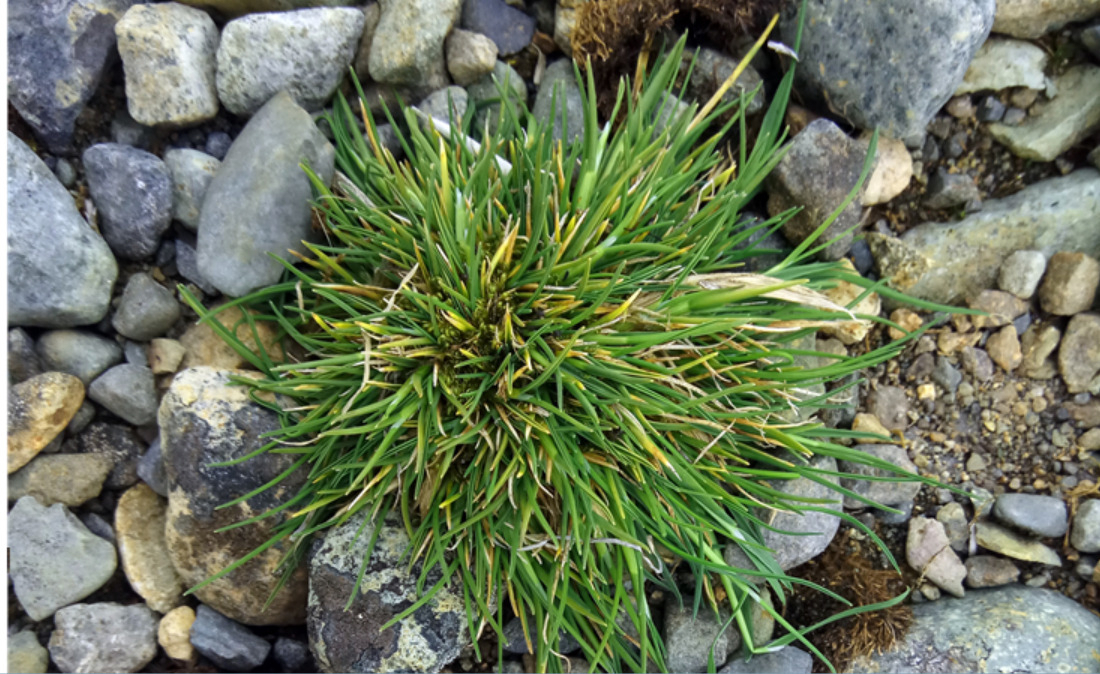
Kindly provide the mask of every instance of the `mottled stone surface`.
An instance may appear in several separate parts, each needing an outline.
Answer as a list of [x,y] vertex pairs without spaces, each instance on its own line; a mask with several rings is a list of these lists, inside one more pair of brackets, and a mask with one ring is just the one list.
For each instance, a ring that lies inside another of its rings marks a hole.
[[183,584],[173,566],[165,538],[166,502],[147,485],[139,484],[126,491],[119,500],[115,515],[115,528],[123,569],[132,588],[157,612],[166,613],[182,602]]
[[25,465],[48,445],[67,425],[79,409],[84,399],[84,386],[78,378],[72,375],[56,372],[47,372],[12,387],[8,401],[8,474],[12,473]]
[[50,638],[49,649],[51,657],[63,672],[78,674],[90,674],[98,672],[138,672],[156,657],[156,637],[158,621],[157,614],[143,604],[125,606],[115,603],[77,604],[60,610],[55,615],[55,628]]

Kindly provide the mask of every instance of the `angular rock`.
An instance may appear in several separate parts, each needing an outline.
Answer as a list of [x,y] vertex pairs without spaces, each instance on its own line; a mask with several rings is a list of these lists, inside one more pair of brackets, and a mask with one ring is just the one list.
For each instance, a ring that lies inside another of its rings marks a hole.
[[1023,39],[1034,39],[1070,23],[1088,19],[1099,14],[1100,10],[1092,0],[998,0],[993,31]]
[[26,629],[7,638],[7,670],[13,674],[44,674],[48,671],[49,659],[47,650],[40,644],[34,630]]
[[1079,604],[1055,591],[1012,585],[1001,588],[968,592],[965,598],[922,603],[913,607],[914,622],[898,645],[882,653],[856,658],[848,672],[910,672],[924,674],[951,672],[978,672],[989,674],[1011,671],[1045,671],[1086,672],[1095,669],[1095,653],[1100,651],[1100,619]]
[[187,351],[179,341],[171,339],[153,339],[148,348],[148,360],[151,369],[155,375],[174,373],[178,370]]
[[75,438],[80,452],[102,455],[110,459],[113,467],[105,485],[109,489],[126,489],[137,482],[137,465],[145,446],[133,429],[126,425],[98,422],[91,424]]
[[381,83],[438,87],[446,84],[445,66],[443,60],[443,42],[458,20],[462,5],[461,0],[380,0],[381,14],[372,43],[369,62],[370,75]]
[[1095,258],[1083,253],[1058,252],[1052,256],[1048,264],[1047,272],[1039,289],[1039,297],[1042,308],[1049,313],[1064,316],[1068,316],[1087,310],[1092,306],[1100,280],[1100,262]]
[[473,84],[492,71],[497,60],[498,52],[497,46],[490,38],[478,33],[455,28],[445,41],[447,69],[456,84],[462,86]]
[[[781,229],[791,244],[798,245],[811,235],[841,204],[857,183],[864,162],[865,152],[836,125],[826,119],[817,119],[795,137],[783,159],[767,179],[769,215],[775,216],[792,208],[802,207]],[[840,259],[851,246],[852,232],[845,232],[856,225],[860,216],[859,204],[853,199],[815,243],[823,244],[840,237],[821,252],[822,258],[830,260]]]
[[[404,620],[380,632],[380,627],[413,604],[417,598],[416,585],[422,568],[419,562],[410,569],[405,555],[409,542],[403,524],[383,523],[365,571],[365,579],[349,610],[344,610],[353,589],[374,530],[370,523],[365,523],[366,511],[362,511],[343,524],[329,530],[311,555],[310,568],[308,629],[310,644],[320,670],[326,672],[436,672],[457,657],[469,640],[461,588],[456,584],[445,586],[428,602]],[[439,582],[441,574],[437,566],[427,576],[427,588]]]
[[[882,482],[849,478],[841,478],[841,485],[859,495],[884,506],[898,506],[913,500],[920,490],[921,482]],[[896,445],[884,445],[863,444],[854,446],[854,450],[865,453],[876,459],[888,462],[909,473],[916,474],[918,469],[909,459],[905,449]],[[896,472],[848,461],[839,461],[839,468],[841,472],[878,477],[900,477]],[[844,496],[844,507],[850,509],[867,507],[865,503],[851,496]]]
[[104,238],[117,256],[130,260],[139,260],[150,257],[157,251],[161,237],[170,225],[172,197],[171,177],[163,161],[151,154],[133,147],[112,143],[103,143],[88,148],[82,155],[90,194],[98,210]]
[[94,380],[88,388],[88,397],[122,419],[137,426],[153,423],[156,419],[157,397],[153,375],[147,367],[125,363],[111,368]]
[[959,553],[967,550],[969,538],[969,523],[963,508],[959,503],[949,502],[939,509],[935,518],[944,526],[944,530],[952,549]]
[[955,394],[959,385],[963,379],[962,374],[951,363],[947,358],[940,357],[936,359],[936,365],[931,376],[933,381],[951,395]]
[[1059,498],[1035,494],[1003,494],[996,498],[992,515],[1002,523],[1034,536],[1043,537],[1059,537],[1066,533],[1068,526],[1068,517],[1065,502]]
[[967,572],[966,580],[967,586],[974,589],[996,587],[1017,582],[1020,571],[1012,561],[989,555],[974,555],[966,560],[965,564]]
[[133,590],[145,600],[149,607],[161,613],[166,613],[182,602],[183,584],[172,564],[165,539],[166,504],[148,485],[140,484],[126,491],[119,500],[115,515],[115,529],[118,540],[118,548],[125,574]]
[[[240,458],[266,444],[261,434],[280,428],[278,416],[250,401],[247,388],[229,384],[230,372],[198,367],[177,373],[159,408],[159,427],[169,492],[166,537],[172,561],[186,587],[191,587],[223,569],[228,560],[239,559],[269,539],[273,528],[285,521],[285,512],[248,526],[217,533],[220,528],[281,505],[296,495],[306,476],[304,469],[293,472],[283,482],[237,505],[218,509],[221,505],[261,487],[287,470],[294,460],[291,455],[264,453],[241,465],[216,467],[209,464]],[[199,600],[236,621],[255,625],[300,623],[305,619],[306,569],[298,568],[267,609],[263,608],[280,578],[279,562],[286,549],[280,542],[230,574],[199,589],[195,593]]]
[[[334,150],[314,124],[308,113],[296,104],[286,92],[279,92],[247,124],[235,141],[218,172],[208,187],[201,214],[197,249],[200,274],[229,296],[239,296],[277,281],[284,268],[268,256],[269,252],[286,258],[288,249],[299,247],[302,240],[311,237],[310,182],[298,165],[306,162],[326,185],[330,182],[334,168]],[[255,229],[256,222],[265,223],[262,229]]]
[[137,464],[137,473],[141,480],[151,488],[157,494],[164,497],[168,496],[167,480],[159,436],[153,442]]
[[334,93],[352,61],[364,27],[365,18],[361,10],[350,8],[316,8],[285,12],[253,14],[231,21],[224,27],[217,51],[217,95],[227,109],[237,115],[250,115],[258,111],[279,92],[287,92],[296,104],[308,110],[319,110]]
[[[113,286],[118,274],[118,266],[107,244],[85,221],[77,211],[72,197],[38,156],[15,135],[9,132],[7,153],[8,319],[10,325],[61,328],[98,323],[108,312]],[[9,13],[9,26],[16,20]],[[43,231],[49,231],[50,237],[43,236]]]
[[[907,188],[913,176],[913,159],[903,142],[886,136],[880,136],[877,142],[875,162],[865,184],[860,199],[863,206],[868,206],[885,203],[895,198]],[[866,143],[869,150],[870,134],[864,133],[860,139],[861,143]]]
[[928,183],[924,206],[933,209],[949,209],[963,206],[976,199],[980,199],[980,193],[972,178],[965,174],[951,174],[941,167],[932,177]]
[[[695,55],[695,63],[687,89],[688,96],[697,100],[701,104],[710,99],[738,67],[740,61],[715,50],[704,47]],[[722,97],[720,105],[739,103],[743,94],[749,98],[744,114],[751,115],[759,113],[766,105],[766,96],[761,75],[749,64],[730,88]],[[681,70],[685,71],[691,57],[690,53],[685,55]]]
[[1045,256],[1039,251],[1020,250],[1011,254],[1002,262],[998,277],[998,286],[1003,290],[1011,293],[1024,300],[1028,300],[1033,296],[1046,269],[1047,262]]
[[132,6],[115,26],[119,50],[124,66],[126,95],[128,110],[133,119],[143,125],[177,127],[194,125],[211,119],[218,113],[218,100],[215,79],[216,64],[215,57],[219,40],[218,28],[206,12],[173,2]]
[[157,641],[171,659],[191,664],[195,659],[195,650],[190,641],[190,630],[196,619],[195,611],[190,606],[179,606],[167,612],[159,623]]
[[15,594],[27,614],[36,622],[52,616],[56,610],[85,598],[104,585],[113,575],[117,565],[115,549],[110,543],[93,534],[60,503],[47,508],[29,496],[19,500],[8,515],[9,571]]
[[272,645],[242,625],[226,617],[204,604],[200,604],[190,630],[191,643],[197,651],[223,669],[232,672],[247,672],[260,666],[268,656]]
[[115,47],[115,25],[133,0],[65,0],[44,4],[36,0],[14,0],[8,4],[8,99],[41,140],[55,153],[67,150],[71,142],[76,120],[99,83],[104,68],[110,63]]
[[180,237],[176,242],[176,254],[175,263],[180,276],[189,281],[209,297],[217,297],[221,292],[214,286],[199,272],[197,254],[193,241],[188,241]]
[[222,162],[208,154],[190,149],[171,149],[164,153],[164,161],[170,172],[173,190],[172,205],[172,218],[182,223],[192,231],[197,231],[203,201],[208,187]]
[[891,386],[879,386],[871,395],[868,402],[868,409],[871,414],[875,415],[885,428],[892,431],[904,431],[908,423],[908,415],[909,403],[904,390],[900,388]]
[[979,521],[977,525],[977,539],[978,545],[986,549],[1011,558],[1026,561],[1035,562],[1052,566],[1061,566],[1061,559],[1054,550],[1036,541],[1024,537],[1006,528],[989,521]]
[[84,401],[84,387],[78,378],[71,375],[55,372],[47,372],[16,385],[10,389],[8,403],[8,471],[9,475],[24,466],[56,438],[65,428]]
[[436,119],[448,122],[452,119],[461,120],[467,109],[469,99],[466,90],[457,86],[450,86],[433,93],[419,103],[416,107],[426,114]]
[[[872,0],[830,0],[808,4],[799,57],[802,66],[798,71],[799,79],[827,101],[830,108],[862,129],[880,128],[884,133],[904,141],[910,147],[920,147],[927,124],[957,89],[973,56],[990,32],[995,4],[993,0],[922,0],[899,11],[894,6]],[[782,38],[786,44],[795,44],[798,21],[798,6],[789,6],[780,25]]]
[[1028,312],[1028,303],[1007,292],[992,290],[984,290],[968,301],[969,308],[984,312],[989,315],[970,317],[973,327],[979,329],[994,327],[1000,327],[1013,323],[1014,319]]
[[157,283],[149,274],[139,273],[131,276],[125,287],[118,307],[112,320],[113,327],[124,336],[137,341],[148,341],[167,332],[181,316],[181,308],[172,291]]
[[[762,531],[764,546],[772,550],[780,567],[785,570],[795,567],[815,557],[824,551],[835,535],[839,525],[840,517],[829,513],[808,511],[804,513],[772,510],[758,514],[766,524],[784,533],[780,533],[766,529]],[[829,488],[802,477],[788,481],[777,481],[773,486],[784,493],[784,498],[790,499],[791,505],[797,507],[803,498],[832,500],[834,505],[816,504],[822,507],[830,507],[840,511],[842,498]],[[820,470],[836,472],[836,461],[830,457],[817,456],[811,461],[810,467]],[[837,478],[825,477],[836,484]]]
[[463,28],[489,37],[496,45],[501,55],[508,56],[521,51],[530,43],[535,31],[536,18],[523,12],[503,0],[465,0],[462,11],[461,22]]
[[998,91],[1015,87],[1024,87],[1036,90],[1043,90],[1046,85],[1045,70],[1048,58],[1046,52],[1037,46],[1025,41],[1000,38],[989,38],[976,52],[965,74],[963,81],[955,93],[959,95],[984,90]]
[[936,520],[924,517],[915,517],[909,521],[906,549],[906,555],[909,566],[933,583],[954,596],[961,597],[966,593],[961,583],[966,576],[967,570],[951,548],[943,524]]
[[669,672],[698,672],[707,671],[708,659],[713,650],[713,658],[716,663],[724,659],[729,648],[728,642],[732,634],[741,642],[735,624],[723,631],[723,625],[728,616],[720,622],[709,607],[702,607],[696,616],[690,602],[682,603],[679,598],[670,595],[665,603],[663,633],[666,652],[665,662]]
[[373,80],[369,71],[369,59],[374,36],[381,13],[380,5],[376,2],[370,2],[361,8],[364,16],[364,27],[353,62],[353,69],[360,81],[365,83]]
[[1100,314],[1092,313],[1082,313],[1073,317],[1067,326],[1058,355],[1059,369],[1070,393],[1080,393],[1091,390],[1092,382],[1100,370]]
[[44,506],[60,503],[70,507],[76,507],[100,495],[105,480],[113,467],[113,462],[105,456],[85,454],[40,455],[23,468],[10,476],[8,482],[8,501],[16,501],[25,496],[32,496]]
[[985,201],[982,211],[969,215],[961,221],[949,223],[926,223],[908,230],[901,239],[930,264],[930,269],[904,290],[915,297],[945,303],[952,303],[995,285],[998,270],[1005,257],[1018,250],[1035,250],[1050,256],[1059,251],[1082,251],[1087,253],[1100,251],[1100,228],[1095,226],[1095,214],[1100,207],[1100,173],[1093,169],[1082,169],[1063,177],[1049,179],[1035,183],[1009,197]]
[[1074,548],[1081,552],[1088,553],[1100,552],[1100,499],[1090,499],[1081,503],[1074,518],[1070,541]]
[[141,604],[125,606],[114,603],[91,604],[80,604],[61,609],[55,615],[55,628],[50,638],[49,647],[50,656],[62,671],[83,674],[98,672],[138,672],[156,657],[157,615],[146,606]]
[[993,378],[993,361],[985,350],[969,346],[963,348],[960,354],[960,361],[966,371],[979,381],[986,382]]
[[543,124],[553,123],[553,136],[555,140],[564,138],[568,144],[582,137],[584,129],[583,112],[583,103],[580,89],[577,83],[572,61],[568,59],[561,59],[547,66],[538,90],[532,112],[533,116]]
[[1007,325],[997,332],[990,336],[986,343],[987,350],[992,360],[1009,373],[1020,365],[1023,359],[1021,346],[1016,332],[1016,328],[1012,325]]
[[1059,93],[1053,100],[1032,106],[1026,121],[1016,126],[1001,123],[989,124],[988,131],[995,139],[1010,148],[1016,156],[1037,161],[1051,161],[1087,137],[1100,126],[1100,67],[1088,65],[1074,66],[1053,81]]
[[63,372],[78,377],[85,386],[104,371],[122,360],[122,349],[113,341],[94,333],[75,330],[55,330],[43,334],[38,341],[37,350],[45,366],[52,371]]
[[785,646],[777,651],[756,655],[746,662],[740,657],[732,659],[723,667],[717,670],[718,674],[757,674],[761,672],[767,672],[777,674],[811,674],[813,663],[813,657],[808,653],[798,648],[791,646]]
[[1024,334],[1021,340],[1022,361],[1018,372],[1023,376],[1035,379],[1049,379],[1057,374],[1057,369],[1051,357],[1058,345],[1061,338],[1061,331],[1055,326],[1048,324],[1033,324]]

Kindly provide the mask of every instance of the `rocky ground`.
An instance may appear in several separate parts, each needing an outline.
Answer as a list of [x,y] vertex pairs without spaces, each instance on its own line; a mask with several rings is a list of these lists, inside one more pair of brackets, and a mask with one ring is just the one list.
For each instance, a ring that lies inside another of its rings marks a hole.
[[[325,181],[333,177],[333,150],[316,120],[352,66],[374,102],[401,98],[438,117],[477,105],[479,128],[503,105],[525,104],[547,121],[556,84],[569,111],[567,139],[582,133],[568,54],[579,0],[392,0],[375,3],[242,0],[141,4],[126,0],[9,1],[8,265],[9,495],[9,671],[477,671],[530,669],[518,619],[509,624],[505,663],[497,663],[495,637],[482,642],[480,662],[467,641],[460,600],[443,595],[380,636],[376,628],[413,603],[415,581],[399,562],[404,530],[383,522],[367,586],[349,613],[342,610],[358,566],[347,528],[331,532],[268,607],[280,551],[271,549],[236,572],[189,595],[182,594],[264,540],[267,524],[217,534],[220,527],[287,501],[296,480],[230,509],[215,509],[289,469],[288,455],[268,455],[243,469],[205,467],[252,452],[279,420],[228,385],[228,371],[248,366],[182,303],[178,282],[208,305],[274,282],[282,270],[267,257],[310,235],[309,186],[297,165],[303,157]],[[766,536],[783,566],[865,604],[913,588],[904,607],[817,633],[813,643],[851,671],[1096,671],[1100,666],[1100,300],[1100,149],[1100,7],[1092,0],[914,0],[908,3],[825,0],[810,3],[790,124],[793,146],[755,206],[760,216],[803,208],[767,245],[789,250],[838,207],[857,182],[868,147],[868,128],[882,130],[870,179],[829,231],[840,238],[821,253],[918,299],[979,309],[982,315],[940,315],[869,296],[857,308],[908,330],[933,325],[894,361],[864,373],[864,383],[832,396],[817,416],[830,425],[879,434],[858,448],[939,481],[951,489],[843,478],[841,483],[897,512],[841,506],[889,545],[903,572],[897,576],[860,530],[834,516],[775,514],[774,527],[812,536]],[[674,672],[702,670],[718,625],[654,593]],[[795,645],[744,664],[738,636],[723,635],[718,648],[729,658],[720,671],[807,672],[822,665]],[[743,45],[706,43],[687,93],[704,99],[735,65]],[[855,354],[904,334],[882,325],[818,335],[821,355]],[[738,85],[772,91],[789,59],[780,48],[757,57]],[[837,609],[799,593],[777,611],[801,627]],[[757,609],[756,642],[778,634],[765,609]],[[794,21],[786,14],[776,38],[793,45]],[[259,325],[246,339],[271,341],[271,326]],[[813,485],[795,482],[782,488],[813,496]],[[848,303],[858,294],[839,286],[834,297]]]

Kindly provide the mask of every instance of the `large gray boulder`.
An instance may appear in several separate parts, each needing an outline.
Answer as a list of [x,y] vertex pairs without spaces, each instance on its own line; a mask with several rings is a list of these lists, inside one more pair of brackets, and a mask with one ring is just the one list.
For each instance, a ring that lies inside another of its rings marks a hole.
[[284,91],[276,95],[255,114],[236,139],[207,190],[200,215],[197,250],[199,273],[227,296],[240,296],[277,281],[284,268],[267,253],[288,257],[288,249],[299,249],[302,241],[311,237],[311,184],[299,165],[304,162],[326,183],[331,181],[334,169],[334,150],[306,112]]
[[112,289],[118,274],[118,266],[106,242],[86,222],[77,211],[72,197],[50,170],[25,143],[9,131],[8,136],[7,217],[8,231],[8,320],[11,325],[61,328],[98,323],[109,310]]
[[381,14],[371,45],[369,60],[369,72],[376,81],[388,84],[411,85],[436,89],[447,84],[443,47],[445,39],[457,22],[462,6],[462,0],[380,0]]

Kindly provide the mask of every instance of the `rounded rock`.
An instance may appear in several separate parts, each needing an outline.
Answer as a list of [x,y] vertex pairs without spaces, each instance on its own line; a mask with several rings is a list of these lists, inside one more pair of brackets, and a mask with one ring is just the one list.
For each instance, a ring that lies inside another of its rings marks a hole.
[[76,376],[86,385],[107,369],[122,361],[122,349],[112,340],[91,332],[72,330],[57,330],[44,333],[38,341],[37,350],[47,368]]
[[172,292],[155,281],[150,274],[139,273],[131,276],[124,290],[118,307],[112,320],[112,325],[119,333],[128,338],[139,341],[148,341],[167,332],[181,316],[181,307]]
[[100,495],[106,479],[113,467],[113,462],[106,456],[87,454],[40,455],[24,467],[9,477],[8,486],[8,501],[16,501],[24,496],[32,496],[43,505],[48,506],[58,503],[71,507],[77,507]]
[[203,201],[208,187],[221,164],[220,160],[206,153],[190,149],[171,149],[164,154],[164,161],[170,172],[173,189],[172,218],[180,222],[192,231],[197,231]]
[[190,663],[194,662],[196,655],[190,640],[190,630],[196,619],[195,611],[190,606],[179,606],[167,612],[160,621],[158,628],[157,639],[159,644],[170,658],[185,663]]
[[119,500],[115,513],[115,530],[118,541],[118,548],[125,574],[135,592],[144,599],[151,608],[163,614],[179,605],[182,600],[183,584],[173,566],[165,538],[166,504],[148,485],[138,484],[125,492]]
[[140,260],[153,256],[160,245],[160,238],[170,225],[172,198],[171,178],[163,161],[150,153],[129,146],[112,143],[103,143],[88,148],[82,155],[89,191],[100,215],[103,236],[116,255],[129,260]]
[[1034,494],[1002,494],[994,501],[993,516],[1001,522],[1031,535],[1041,537],[1059,537],[1066,533],[1068,526],[1068,516],[1065,502],[1056,497]]
[[1079,313],[1070,320],[1062,338],[1058,356],[1059,370],[1070,393],[1077,394],[1090,390],[1091,383],[1100,370],[1100,313]]
[[47,674],[49,661],[47,650],[40,644],[34,630],[26,629],[8,637],[8,647],[7,670],[13,674]]
[[999,271],[998,282],[1000,288],[1024,300],[1028,300],[1033,296],[1046,269],[1047,262],[1045,257],[1041,252],[1032,250],[1021,250],[1013,253],[1004,260]]
[[479,33],[455,28],[447,38],[445,42],[447,69],[458,86],[466,86],[476,82],[486,75],[492,72],[497,60],[498,50],[497,45],[489,38]]
[[77,377],[59,372],[47,372],[27,380],[11,388],[8,403],[8,474],[12,473],[25,465],[61,433],[79,409],[84,400],[84,386]]
[[1074,518],[1073,527],[1070,541],[1074,548],[1081,552],[1088,553],[1100,552],[1100,499],[1090,499],[1081,504]]
[[88,389],[88,395],[92,400],[126,421],[137,426],[149,424],[155,421],[157,408],[157,397],[153,375],[147,367],[125,363],[111,368],[94,380]]
[[55,628],[50,638],[49,647],[50,656],[62,671],[78,674],[90,674],[96,672],[137,672],[153,660],[157,653],[156,638],[158,619],[156,614],[146,606],[141,604],[125,606],[114,603],[80,604],[61,609],[55,614]]

